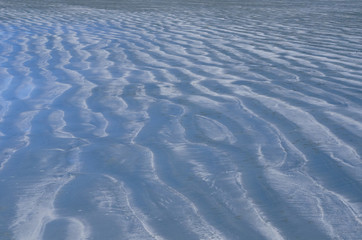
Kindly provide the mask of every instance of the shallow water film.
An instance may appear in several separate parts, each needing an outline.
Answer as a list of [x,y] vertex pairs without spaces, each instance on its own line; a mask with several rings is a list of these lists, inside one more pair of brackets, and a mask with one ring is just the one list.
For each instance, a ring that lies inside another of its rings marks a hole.
[[0,240],[80,240],[167,239],[175,240],[212,239],[286,239],[322,240],[327,239],[358,240],[362,234],[362,1],[312,0],[291,1],[283,0],[229,1],[205,0],[136,0],[80,0],[0,0]]

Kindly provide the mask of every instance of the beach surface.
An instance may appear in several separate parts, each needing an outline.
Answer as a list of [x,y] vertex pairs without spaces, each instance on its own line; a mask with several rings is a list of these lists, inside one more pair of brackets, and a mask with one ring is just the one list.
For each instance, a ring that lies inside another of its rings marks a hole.
[[293,1],[281,0],[231,1],[201,0],[91,1],[49,0],[0,0],[0,240],[74,240],[169,239],[173,240],[224,239],[318,240],[331,239],[358,240],[362,234],[362,1],[312,0]]

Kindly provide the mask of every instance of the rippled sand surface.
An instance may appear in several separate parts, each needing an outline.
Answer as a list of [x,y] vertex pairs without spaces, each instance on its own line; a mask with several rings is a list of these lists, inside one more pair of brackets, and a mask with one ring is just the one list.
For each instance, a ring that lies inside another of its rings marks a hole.
[[255,1],[158,0],[138,1],[0,0],[0,240],[38,240],[201,239],[305,239],[311,240],[334,239],[362,239],[362,2],[349,0]]

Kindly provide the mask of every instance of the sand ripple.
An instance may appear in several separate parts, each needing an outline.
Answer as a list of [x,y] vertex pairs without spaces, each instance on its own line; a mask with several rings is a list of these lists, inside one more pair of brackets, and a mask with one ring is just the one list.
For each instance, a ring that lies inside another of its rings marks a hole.
[[217,1],[151,1],[147,2],[79,1],[76,5],[68,1],[54,1],[49,5],[43,1],[0,1],[0,239],[33,240],[46,239],[347,239],[359,239],[362,235],[362,76],[362,19],[360,13],[362,6],[359,1],[323,1],[288,3],[284,1],[257,1],[253,2],[225,1],[221,4]]

